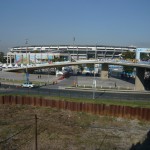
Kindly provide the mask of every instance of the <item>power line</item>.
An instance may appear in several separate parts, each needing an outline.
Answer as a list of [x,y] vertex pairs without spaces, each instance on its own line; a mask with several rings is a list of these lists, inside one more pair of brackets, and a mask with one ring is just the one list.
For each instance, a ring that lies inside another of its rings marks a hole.
[[28,140],[27,140],[18,146],[14,148],[17,149],[21,147],[21,146],[26,144],[27,143],[32,140],[33,136],[29,137],[31,138],[28,137]]
[[[14,134],[8,138],[4,140],[0,141],[0,144],[4,143],[16,136],[26,130],[30,128],[32,125],[28,125],[28,126],[18,132]],[[37,144],[38,146],[37,139],[38,132],[37,127],[37,118],[38,120],[37,116],[36,114],[34,120],[35,119],[35,150],[38,150]],[[24,121],[25,119],[23,119],[21,120],[15,120],[18,121]],[[32,120],[34,119],[26,119],[26,120]]]
[[102,146],[107,136],[108,135],[105,135],[101,143],[100,144],[100,148]]
[[32,125],[25,127],[25,128],[18,132],[6,139],[2,141],[0,141],[0,145],[1,144],[8,141],[9,140],[22,132],[30,128],[31,126]]
[[[31,138],[27,138],[29,139],[27,140],[23,143],[16,147],[14,148],[16,149],[20,148],[23,144],[24,145],[33,139],[33,136],[29,137]],[[37,132],[37,136],[41,134],[43,132],[47,130],[47,128],[42,129],[41,131]],[[35,150],[38,150],[38,141],[37,143],[37,147],[35,144]]]
[[14,120],[13,119],[8,121],[7,122],[5,118],[5,120],[0,120],[2,122],[9,124],[13,123],[14,125],[14,122],[23,122],[24,124],[24,121],[29,121],[35,119],[33,118],[29,118],[31,119],[26,119]]

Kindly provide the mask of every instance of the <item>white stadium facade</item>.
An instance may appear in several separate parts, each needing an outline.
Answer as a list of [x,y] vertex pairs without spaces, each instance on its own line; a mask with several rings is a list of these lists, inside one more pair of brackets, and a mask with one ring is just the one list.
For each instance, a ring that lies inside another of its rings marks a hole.
[[50,45],[48,46],[22,46],[10,48],[9,52],[7,54],[7,64],[17,64],[30,64],[43,63],[50,62],[56,57],[61,58],[65,60],[69,60],[71,59],[78,60],[99,59],[106,58],[111,59],[120,58],[121,54],[124,52],[131,51],[135,51],[136,49],[136,47],[131,47],[115,46],[95,45]]

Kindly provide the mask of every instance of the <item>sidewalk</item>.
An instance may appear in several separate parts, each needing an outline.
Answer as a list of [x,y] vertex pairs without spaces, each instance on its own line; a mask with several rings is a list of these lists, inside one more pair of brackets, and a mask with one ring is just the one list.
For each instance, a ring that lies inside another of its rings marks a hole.
[[[70,80],[70,85],[67,86],[73,87],[88,88],[92,89],[91,88],[95,87],[99,89],[118,89],[133,90],[135,89],[135,85],[133,83],[127,82],[127,81],[115,78],[111,78],[113,77],[104,80],[99,77],[95,77],[94,79],[94,77],[78,76],[72,76],[67,80]],[[74,84],[75,83],[77,84]]]

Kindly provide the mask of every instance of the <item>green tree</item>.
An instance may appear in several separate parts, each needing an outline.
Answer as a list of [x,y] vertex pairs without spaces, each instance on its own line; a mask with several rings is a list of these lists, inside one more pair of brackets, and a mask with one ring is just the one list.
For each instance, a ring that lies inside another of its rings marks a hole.
[[78,67],[81,71],[82,73],[84,69],[84,67],[82,65],[78,65]]
[[140,59],[144,61],[146,61],[150,59],[150,55],[147,53],[141,53],[140,55]]
[[59,57],[53,56],[55,57],[51,60],[54,62],[59,62],[64,61],[64,59]]
[[123,59],[127,59],[125,60],[130,59],[135,59],[135,54],[136,56],[135,52],[127,51],[128,52],[123,52],[122,55]]
[[0,62],[5,63],[6,63],[6,58],[4,58],[4,53],[2,52],[0,52]]
[[[132,63],[134,59],[135,61],[135,54],[136,56],[135,52],[128,51],[123,53],[122,54],[123,59],[132,61]],[[135,67],[125,66],[123,68],[125,72],[130,73],[132,73],[134,68]]]
[[86,64],[86,65],[89,69],[93,69],[94,68],[94,64]]

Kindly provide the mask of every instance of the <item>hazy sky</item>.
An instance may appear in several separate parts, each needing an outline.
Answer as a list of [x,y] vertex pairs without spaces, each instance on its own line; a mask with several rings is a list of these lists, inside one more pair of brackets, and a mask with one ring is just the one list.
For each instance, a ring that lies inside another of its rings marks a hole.
[[29,40],[28,45],[39,45],[62,44],[73,44],[73,37],[75,37],[75,44],[91,44],[96,45],[100,44],[105,45],[128,46],[133,45],[139,47],[150,47],[150,0],[0,0],[0,51],[4,51],[7,52],[10,47],[16,46],[20,46],[25,45],[25,39]]

